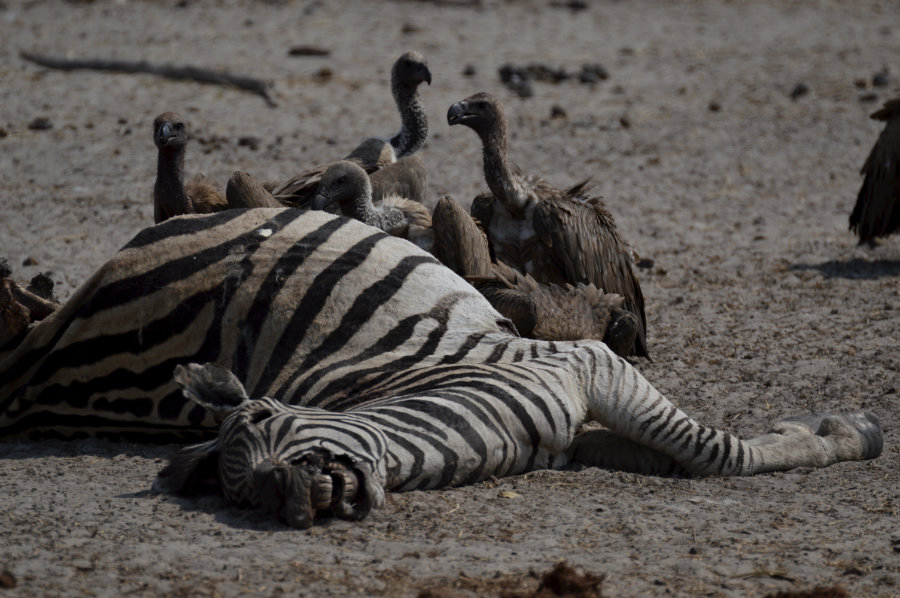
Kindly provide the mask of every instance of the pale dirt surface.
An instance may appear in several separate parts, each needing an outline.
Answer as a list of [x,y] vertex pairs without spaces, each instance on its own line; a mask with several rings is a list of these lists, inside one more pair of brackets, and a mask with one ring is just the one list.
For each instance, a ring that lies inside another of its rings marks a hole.
[[[217,498],[185,502],[148,491],[171,448],[88,442],[0,444],[0,568],[14,573],[18,587],[0,591],[3,596],[415,595],[424,588],[449,586],[487,596],[536,584],[535,577],[562,559],[606,577],[608,596],[757,596],[836,583],[857,596],[900,596],[900,352],[900,237],[873,248],[857,248],[846,222],[859,185],[858,170],[881,127],[866,116],[900,88],[900,15],[888,2],[597,2],[577,13],[542,2],[487,2],[482,8],[430,2],[105,2],[71,3],[0,0],[0,232],[0,249],[21,279],[49,271],[63,297],[153,218],[150,197],[155,170],[151,120],[166,109],[185,115],[193,135],[186,168],[224,181],[234,169],[272,180],[344,154],[365,136],[392,133],[398,126],[387,84],[391,63],[405,49],[419,49],[430,61],[435,82],[423,91],[432,127],[425,151],[433,200],[448,192],[465,203],[483,187],[478,140],[471,131],[445,125],[448,105],[478,90],[493,90],[508,104],[512,158],[563,186],[592,174],[624,234],[655,267],[641,271],[653,361],[637,364],[653,384],[702,422],[748,435],[761,433],[776,418],[812,411],[872,409],[885,426],[886,449],[879,460],[742,479],[671,480],[605,471],[542,472],[461,489],[390,495],[387,506],[359,524],[328,520],[308,531],[289,530],[262,514],[228,508]],[[17,57],[21,49],[51,54],[193,64],[274,79],[278,109],[251,94],[140,75],[48,71]],[[497,70],[504,62],[539,62],[576,71],[584,63],[601,63],[611,78],[592,88],[574,81],[534,84],[535,97],[521,101],[500,85]],[[328,58],[289,58],[287,49],[301,43],[329,48]],[[893,83],[870,91],[854,86],[886,66]],[[51,119],[49,131],[27,128],[38,116]],[[789,93],[802,82],[810,92],[794,101]],[[237,143],[242,136],[259,138],[259,149]],[[324,66],[334,74],[326,83],[313,77]],[[554,104],[566,110],[567,118],[549,118]],[[878,103],[859,100],[874,90]]]

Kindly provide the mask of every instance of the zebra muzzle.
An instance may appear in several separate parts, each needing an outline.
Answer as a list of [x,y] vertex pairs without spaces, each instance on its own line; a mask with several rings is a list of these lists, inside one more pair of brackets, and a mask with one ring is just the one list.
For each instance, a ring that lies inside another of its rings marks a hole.
[[365,516],[371,509],[370,501],[361,496],[360,489],[364,484],[362,478],[364,474],[351,466],[317,453],[311,453],[290,464],[271,460],[263,463],[254,470],[254,482],[262,507],[276,514],[293,527],[307,529],[313,524],[317,512],[330,510],[338,518],[357,520]]

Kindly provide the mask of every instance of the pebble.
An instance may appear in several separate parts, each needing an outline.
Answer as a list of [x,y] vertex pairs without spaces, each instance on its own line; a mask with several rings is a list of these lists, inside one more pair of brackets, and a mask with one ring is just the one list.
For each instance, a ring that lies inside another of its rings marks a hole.
[[47,130],[53,127],[52,121],[48,118],[44,117],[37,117],[28,124],[28,128],[32,130]]

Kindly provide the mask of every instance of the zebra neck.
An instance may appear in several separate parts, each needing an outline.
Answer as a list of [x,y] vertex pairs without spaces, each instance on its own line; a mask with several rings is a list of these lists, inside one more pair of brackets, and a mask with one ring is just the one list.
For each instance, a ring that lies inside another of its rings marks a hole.
[[395,80],[392,84],[392,90],[401,118],[401,128],[389,141],[394,150],[397,159],[414,153],[422,147],[426,139],[428,126],[423,102],[417,86],[410,87]]

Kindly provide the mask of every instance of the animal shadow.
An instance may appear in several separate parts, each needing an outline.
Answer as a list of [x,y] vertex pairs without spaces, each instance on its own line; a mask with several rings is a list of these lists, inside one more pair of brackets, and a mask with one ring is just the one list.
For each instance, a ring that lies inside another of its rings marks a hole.
[[792,271],[802,271],[817,270],[826,278],[864,279],[873,280],[888,277],[900,277],[900,259],[885,259],[867,260],[859,258],[853,258],[848,260],[831,260],[818,264],[794,264],[788,267]]

